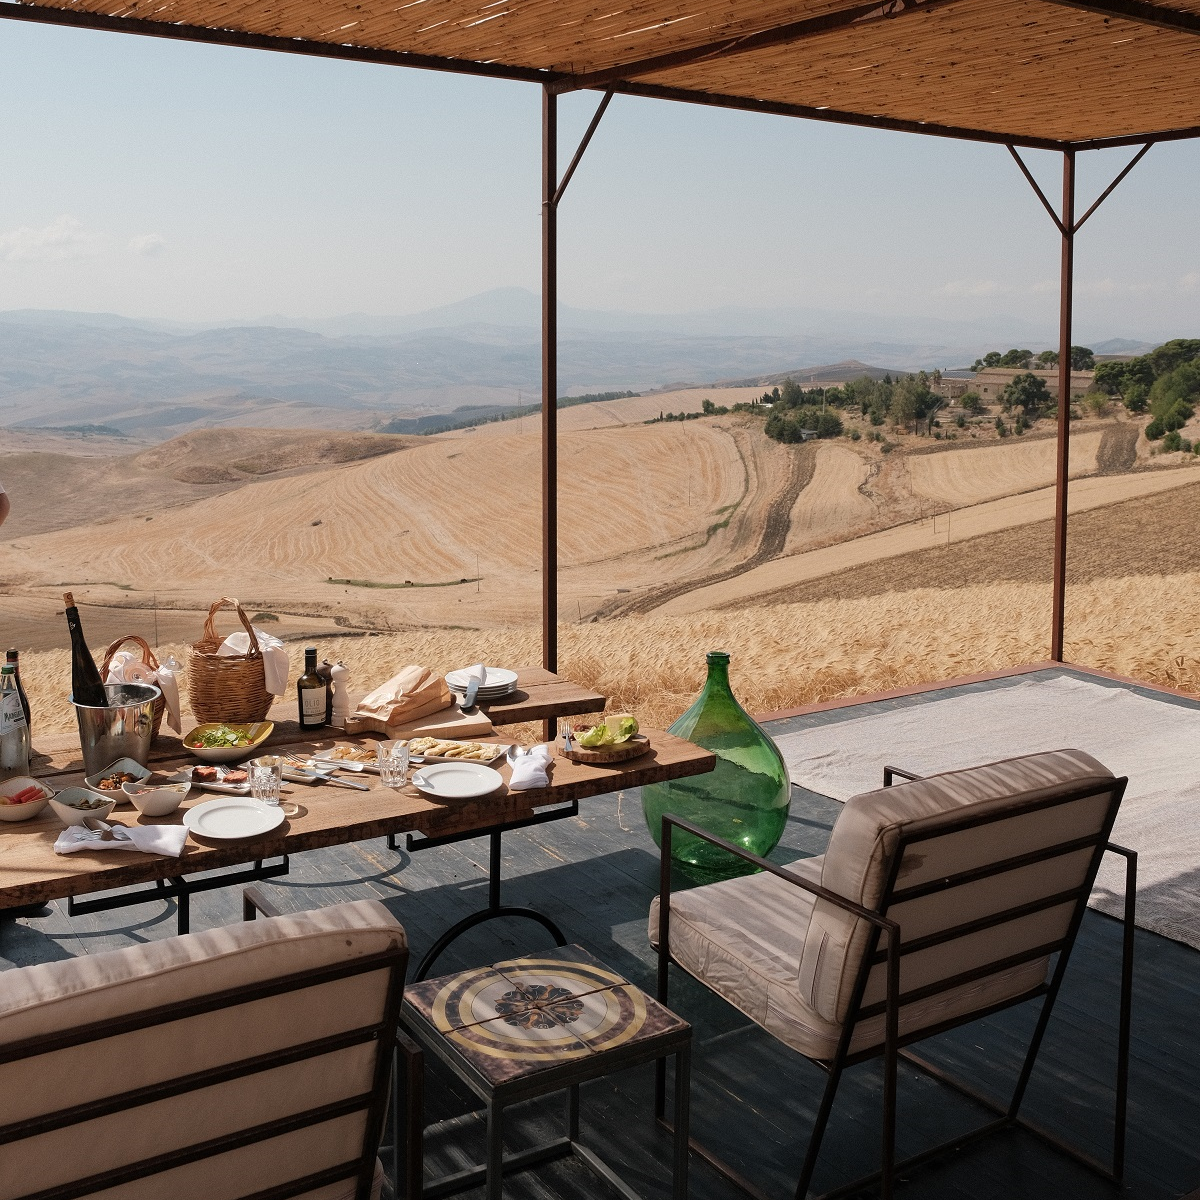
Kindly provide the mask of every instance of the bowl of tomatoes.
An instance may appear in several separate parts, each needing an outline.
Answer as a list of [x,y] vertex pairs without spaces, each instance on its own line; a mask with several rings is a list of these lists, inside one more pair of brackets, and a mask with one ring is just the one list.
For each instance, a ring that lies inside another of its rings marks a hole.
[[28,776],[16,776],[0,783],[0,821],[23,821],[35,817],[43,811],[54,792],[49,786]]

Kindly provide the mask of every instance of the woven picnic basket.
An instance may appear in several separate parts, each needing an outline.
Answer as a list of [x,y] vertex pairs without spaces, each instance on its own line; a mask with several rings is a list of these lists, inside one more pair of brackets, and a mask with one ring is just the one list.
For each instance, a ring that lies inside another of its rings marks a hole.
[[[264,720],[274,698],[266,689],[263,658],[254,629],[238,599],[222,598],[212,605],[205,623],[202,637],[189,648],[187,689],[190,707],[198,722],[247,723]],[[216,633],[215,620],[217,613],[226,606],[232,606],[249,636],[249,651],[244,655],[219,655],[218,650],[224,639]]]
[[[151,670],[157,671],[160,665],[148,643],[139,635],[127,635],[112,642],[105,651],[100,670],[101,679],[106,681],[112,660],[118,650],[126,643],[135,643],[141,650],[143,664]],[[152,740],[158,737],[166,706],[165,698],[161,694],[153,706]]]

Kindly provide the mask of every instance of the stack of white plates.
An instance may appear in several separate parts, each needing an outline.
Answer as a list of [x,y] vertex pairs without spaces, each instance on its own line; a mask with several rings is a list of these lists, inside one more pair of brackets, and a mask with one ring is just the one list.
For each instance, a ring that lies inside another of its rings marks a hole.
[[[516,688],[517,674],[510,670],[488,666],[485,670],[485,679],[479,686],[476,699],[479,704],[499,700],[511,694]],[[467,669],[448,672],[445,679],[452,690],[465,694],[471,680]]]

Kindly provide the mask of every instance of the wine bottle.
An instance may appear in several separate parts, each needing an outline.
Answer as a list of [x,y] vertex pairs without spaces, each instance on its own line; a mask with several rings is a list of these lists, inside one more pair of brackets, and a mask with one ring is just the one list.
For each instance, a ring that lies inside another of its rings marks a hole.
[[19,654],[17,648],[10,648],[7,652],[6,661],[13,665],[17,689],[27,726],[31,729],[31,708],[20,677],[19,660]]
[[305,651],[305,670],[297,682],[299,724],[302,729],[320,728],[326,724],[326,684],[317,672],[316,647],[307,647]]
[[19,776],[28,776],[30,768],[30,734],[17,691],[14,666],[6,662],[0,669],[0,781]]
[[94,658],[87,646],[82,629],[80,617],[71,592],[64,593],[65,612],[71,639],[72,673],[72,702],[87,707],[105,707],[107,703],[106,693]]

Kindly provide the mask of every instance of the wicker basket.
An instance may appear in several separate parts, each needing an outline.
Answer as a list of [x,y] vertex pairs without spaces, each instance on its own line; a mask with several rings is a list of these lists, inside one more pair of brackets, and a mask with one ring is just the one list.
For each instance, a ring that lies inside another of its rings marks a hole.
[[[135,643],[141,650],[143,665],[156,672],[160,665],[148,643],[138,635],[128,635],[112,642],[105,652],[100,670],[101,679],[106,681],[112,660],[117,651],[126,643]],[[153,707],[152,740],[158,737],[166,708],[165,698],[160,694]]]
[[[205,623],[202,639],[191,645],[189,653],[187,689],[191,710],[198,723],[214,722],[245,723],[264,720],[274,699],[266,689],[263,657],[253,628],[238,599],[223,598],[212,605]],[[249,652],[244,655],[218,655],[218,650],[223,640],[216,632],[214,623],[217,612],[231,605],[249,636]]]

